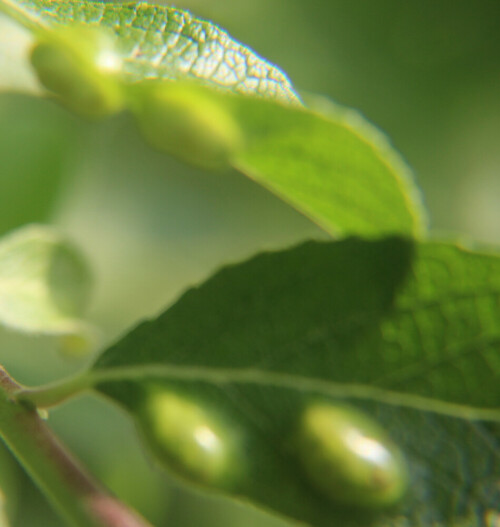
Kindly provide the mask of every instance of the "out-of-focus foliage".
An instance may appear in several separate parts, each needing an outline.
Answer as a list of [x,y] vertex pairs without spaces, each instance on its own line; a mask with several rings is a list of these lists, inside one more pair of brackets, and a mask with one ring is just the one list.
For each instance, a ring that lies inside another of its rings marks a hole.
[[[337,101],[360,109],[367,117],[383,127],[414,168],[426,196],[436,230],[453,230],[491,241],[500,241],[500,97],[500,40],[498,36],[500,8],[495,0],[462,1],[424,0],[419,2],[326,0],[232,0],[176,0],[176,5],[216,22],[287,71],[297,88],[326,94]],[[322,236],[315,226],[246,179],[230,173],[213,178],[149,150],[125,116],[98,125],[81,123],[54,103],[4,93],[0,97],[0,232],[34,221],[53,221],[85,249],[98,280],[91,316],[110,341],[136,320],[160,311],[189,284],[200,282],[223,262],[240,260],[262,249],[283,247],[305,238]],[[140,453],[132,428],[113,408],[86,398],[55,411],[50,422],[102,479],[158,526],[175,525],[180,527],[271,526],[279,522],[240,506],[171,489]],[[65,363],[56,354],[39,357],[40,348],[51,348],[47,343],[0,333],[3,364],[25,383],[39,383],[80,368],[81,364]],[[38,524],[53,527],[61,525],[25,481],[14,527]],[[127,484],[121,474],[123,458],[132,459],[134,477]],[[137,493],[137,487],[152,492]]]
[[54,229],[40,225],[27,225],[0,239],[0,324],[8,329],[31,335],[46,335],[61,337],[61,350],[70,354],[90,351],[92,347],[92,329],[86,325],[82,318],[89,301],[91,286],[90,272],[81,254]]

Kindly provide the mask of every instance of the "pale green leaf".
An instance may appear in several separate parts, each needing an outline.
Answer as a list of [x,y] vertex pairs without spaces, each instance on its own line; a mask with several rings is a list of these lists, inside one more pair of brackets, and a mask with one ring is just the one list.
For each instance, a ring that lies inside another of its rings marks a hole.
[[8,518],[14,516],[18,505],[18,496],[20,489],[20,483],[14,460],[2,443],[0,446],[0,465],[1,469],[0,474],[0,527],[9,527],[10,525]]
[[9,527],[9,521],[6,514],[4,504],[4,499],[0,489],[0,527]]
[[[286,77],[276,69],[230,38],[216,26],[175,9],[141,4],[108,4],[71,1],[59,2],[2,0],[0,6],[29,27],[49,34],[59,28],[78,23],[78,28],[102,28],[114,34],[115,51],[123,62],[120,71],[110,75],[109,84],[104,83],[95,94],[90,90],[88,99],[100,99],[99,109],[119,106],[116,83],[125,91],[126,106],[135,113],[145,137],[156,147],[203,168],[220,168],[231,164],[304,214],[328,232],[336,236],[354,233],[371,237],[391,233],[418,235],[424,231],[420,199],[406,167],[372,129],[342,115],[306,110],[299,104],[282,104],[298,101]],[[157,97],[163,106],[155,99],[158,91],[172,91],[171,83],[158,82],[152,91],[150,79],[188,81],[225,90],[225,95],[206,91],[202,96],[185,94],[182,98]],[[107,73],[97,70],[84,77],[80,85]],[[67,105],[78,112],[79,100],[67,101]],[[81,113],[100,113],[90,105],[89,109],[81,108]],[[82,52],[84,45],[76,41],[67,48],[77,47]],[[229,94],[261,95],[256,98]]]
[[188,84],[170,85],[144,83],[136,86],[134,111],[144,134],[155,147],[206,168],[231,165],[272,192],[311,219],[327,232],[337,236],[355,233],[367,237],[375,237],[390,233],[417,236],[425,230],[419,194],[407,168],[380,133],[367,124],[357,115],[353,117],[345,111],[325,116],[303,107],[280,104],[274,101],[219,93]]
[[24,28],[7,17],[0,13],[0,93],[4,91],[11,91],[32,93],[39,96],[42,92],[33,70],[29,66],[26,59],[33,40],[32,35]]
[[88,269],[80,253],[55,230],[49,227],[38,225],[31,225],[14,231],[0,240],[0,324],[9,329],[25,333],[55,336],[60,338],[64,350],[70,353],[79,353],[93,347],[94,331],[82,318],[88,303],[91,283]]
[[150,5],[146,3],[133,3],[119,4],[73,0],[57,2],[49,0],[1,0],[0,8],[29,28],[37,32],[60,26],[76,24],[113,30],[117,36],[117,51],[123,60],[123,73],[127,81],[137,81],[146,79],[195,80],[208,85],[233,91],[237,93],[253,94],[298,103],[298,98],[285,74],[249,49],[233,39],[224,31],[212,23],[196,18],[188,12],[170,7]]
[[328,232],[337,235],[353,233],[369,237],[392,233],[419,235],[424,231],[424,215],[418,191],[407,169],[387,143],[380,140],[380,132],[375,133],[358,115],[355,120],[341,113],[324,116],[314,111],[282,106],[270,102],[241,98],[235,103],[237,119],[246,136],[246,147],[236,154],[235,167],[295,207]]

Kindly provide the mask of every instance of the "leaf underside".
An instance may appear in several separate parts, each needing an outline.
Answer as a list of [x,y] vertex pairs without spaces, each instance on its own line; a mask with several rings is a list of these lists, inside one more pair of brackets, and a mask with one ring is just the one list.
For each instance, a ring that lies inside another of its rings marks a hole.
[[357,234],[366,237],[378,237],[389,234],[417,235],[425,230],[419,194],[412,180],[406,175],[406,169],[394,165],[389,151],[378,144],[368,127],[353,128],[351,121],[345,118],[332,119],[298,108],[292,108],[247,98],[238,98],[233,103],[233,111],[245,134],[247,144],[236,160],[236,167],[251,178],[270,190],[315,222],[326,231],[335,235]]
[[249,49],[233,39],[222,29],[210,22],[196,18],[186,11],[171,7],[150,5],[143,3],[128,3],[120,4],[71,0],[60,1],[44,0],[18,0],[3,2],[14,17],[35,30],[63,25],[79,24],[110,29],[118,36],[118,51],[124,62],[123,72],[130,82],[148,79],[193,80],[217,88],[227,89],[237,93],[258,95],[299,104],[299,99],[284,73]]
[[[238,460],[246,470],[246,477],[224,492],[248,500],[286,517],[319,527],[335,524],[358,526],[407,525],[484,525],[487,514],[498,509],[500,462],[500,392],[498,383],[500,368],[500,262],[493,256],[477,254],[451,245],[428,243],[414,249],[410,243],[396,238],[375,242],[351,239],[335,243],[311,243],[280,253],[260,255],[247,263],[224,269],[200,288],[191,290],[156,320],[142,324],[98,359],[93,373],[113,372],[114,382],[102,382],[97,388],[136,415],[146,386],[153,381],[188,395],[221,413],[242,438],[244,459]],[[346,508],[322,498],[304,477],[295,457],[294,438],[301,409],[311,400],[348,401],[378,420],[402,449],[410,467],[410,493],[398,509],[379,514]],[[474,409],[491,408],[490,420],[480,420]]]
[[76,24],[105,28],[115,34],[117,50],[123,59],[122,81],[140,87],[141,82],[156,79],[195,82],[205,87],[214,88],[227,96],[211,94],[215,101],[230,112],[243,132],[245,147],[235,154],[232,165],[237,169],[284,200],[334,236],[353,234],[374,237],[390,234],[420,235],[425,229],[422,209],[418,192],[406,168],[392,163],[391,148],[381,148],[369,126],[353,126],[347,119],[331,115],[323,116],[303,108],[286,75],[211,23],[197,19],[188,13],[173,8],[141,4],[115,4],[72,0],[60,2],[37,0],[24,1],[0,0],[0,7],[34,31],[48,31],[58,26]]

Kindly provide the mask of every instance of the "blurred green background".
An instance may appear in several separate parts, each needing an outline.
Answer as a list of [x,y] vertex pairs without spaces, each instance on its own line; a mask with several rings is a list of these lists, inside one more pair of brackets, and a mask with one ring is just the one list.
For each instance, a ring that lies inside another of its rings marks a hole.
[[[178,0],[175,5],[214,21],[286,71],[298,89],[323,94],[338,102],[358,109],[385,132],[411,165],[424,194],[435,235],[494,244],[500,242],[500,5],[499,0],[421,0],[417,1],[383,0]],[[81,246],[95,274],[95,289],[90,318],[100,328],[103,345],[113,340],[139,320],[158,313],[190,285],[199,283],[223,263],[239,261],[261,250],[284,247],[306,238],[323,236],[314,225],[238,174],[211,175],[192,169],[148,149],[126,115],[98,124],[84,123],[50,102],[7,92],[0,94],[0,234],[30,222],[47,222],[58,226]],[[132,423],[116,407],[89,395],[50,412],[49,424],[114,492],[141,511],[156,527],[276,526],[282,523],[247,507],[182,490],[154,465],[137,441]],[[55,352],[55,341],[23,337],[0,330],[0,361],[22,383],[37,384],[62,377],[85,366],[85,362],[65,359]],[[6,452],[0,449],[0,481],[13,527],[60,527],[61,522]],[[5,46],[0,48],[0,67],[5,69],[8,58]]]

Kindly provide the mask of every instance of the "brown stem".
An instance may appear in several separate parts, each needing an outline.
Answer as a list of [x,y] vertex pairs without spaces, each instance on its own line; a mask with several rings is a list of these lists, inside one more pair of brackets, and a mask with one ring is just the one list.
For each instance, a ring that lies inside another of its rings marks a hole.
[[35,408],[15,401],[12,395],[21,388],[0,365],[0,436],[33,479],[71,525],[78,527],[152,527],[147,522],[106,491],[67,450],[39,416]]

